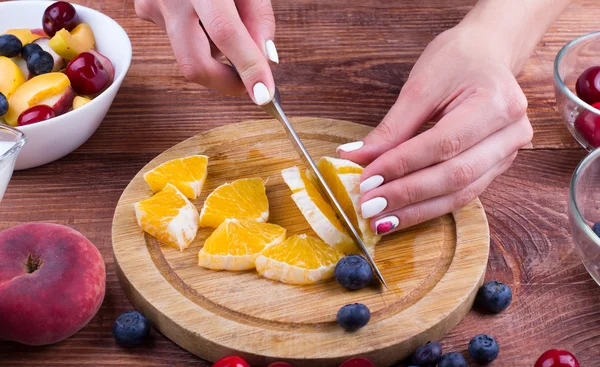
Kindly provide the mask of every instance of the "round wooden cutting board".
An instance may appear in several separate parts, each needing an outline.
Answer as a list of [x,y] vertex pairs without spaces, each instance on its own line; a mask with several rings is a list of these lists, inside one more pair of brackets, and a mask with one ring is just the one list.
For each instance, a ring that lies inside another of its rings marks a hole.
[[[212,230],[202,228],[191,246],[183,252],[161,245],[137,226],[133,203],[153,195],[142,176],[147,171],[168,160],[194,154],[209,155],[208,177],[201,197],[193,201],[199,210],[208,194],[219,185],[240,178],[259,176],[266,180],[271,215],[269,221],[287,228],[289,236],[299,233],[314,234],[290,197],[291,193],[280,176],[281,169],[302,164],[279,123],[274,120],[261,120],[228,125],[188,139],[158,156],[139,172],[127,187],[117,205],[112,228],[114,254],[120,280],[129,298],[138,310],[147,316],[163,334],[185,349],[209,361],[214,361],[226,355],[236,354],[244,357],[254,366],[264,366],[274,361],[287,361],[297,367],[336,366],[350,357],[363,356],[380,366],[388,366],[407,356],[418,346],[430,340],[438,340],[460,322],[470,309],[485,272],[489,249],[489,232],[485,213],[478,199],[459,211],[383,238],[376,248],[375,260],[391,289],[385,290],[374,287],[352,292],[345,290],[333,280],[309,286],[291,286],[262,278],[255,272],[218,272],[197,267],[197,253]],[[312,118],[298,118],[291,121],[314,159],[324,156],[337,156],[334,149],[340,144],[361,139],[370,131],[368,127],[344,121]],[[336,314],[341,306],[357,302],[366,304],[372,312],[371,322],[357,333],[346,333],[336,323]]]

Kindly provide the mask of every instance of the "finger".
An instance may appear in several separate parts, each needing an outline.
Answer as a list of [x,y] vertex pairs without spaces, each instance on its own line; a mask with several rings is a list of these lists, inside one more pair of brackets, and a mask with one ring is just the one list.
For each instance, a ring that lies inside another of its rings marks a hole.
[[363,165],[369,164],[382,154],[411,138],[423,124],[427,122],[434,115],[436,110],[441,106],[446,92],[441,88],[435,88],[433,83],[429,83],[424,77],[410,77],[404,85],[396,102],[378,126],[373,130],[361,141],[344,144],[338,147],[337,151],[341,158],[350,160]]
[[467,205],[477,198],[494,179],[502,173],[509,167],[517,154],[516,152],[511,155],[500,162],[484,175],[468,187],[454,193],[420,202],[394,211],[388,212],[372,220],[371,225],[373,231],[378,234],[388,234],[401,229],[407,228],[426,221],[457,210]]
[[136,15],[140,18],[147,21],[152,22],[159,26],[161,29],[165,30],[165,23],[161,12],[156,1],[157,0],[135,0],[134,4]]
[[273,9],[270,0],[234,0],[242,21],[251,36],[259,48],[268,59],[275,63],[279,63],[279,58],[277,50],[274,43],[275,29],[275,19]]
[[255,103],[259,105],[263,105],[271,101],[274,95],[274,83],[270,68],[267,60],[250,35],[241,20],[233,0],[191,0],[208,35],[222,53],[235,65],[248,92]]
[[222,93],[237,95],[243,94],[245,88],[230,66],[220,63],[211,57],[209,41],[198,23],[198,17],[190,3],[175,0],[159,2],[165,22],[165,26],[176,58],[183,75],[186,79]]
[[529,119],[525,118],[516,123],[512,124],[485,139],[473,147],[456,157],[441,163],[418,171],[401,178],[391,181],[364,194],[362,198],[362,213],[365,218],[376,216],[382,211],[391,211],[432,198],[449,194],[462,190],[484,175],[497,164],[527,144],[531,140],[533,133]]
[[492,103],[489,96],[472,96],[442,118],[434,127],[386,152],[365,168],[362,177],[363,181],[373,176],[381,176],[387,182],[405,176],[410,173],[452,158],[473,146],[495,132],[525,116],[525,107],[519,116],[507,115],[504,111],[504,106]]

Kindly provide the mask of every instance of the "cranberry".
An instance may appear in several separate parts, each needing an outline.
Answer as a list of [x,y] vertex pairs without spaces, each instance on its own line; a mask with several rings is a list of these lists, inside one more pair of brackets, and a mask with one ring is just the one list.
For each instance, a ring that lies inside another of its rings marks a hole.
[[[600,146],[600,114],[583,109],[579,114],[574,122],[574,126],[578,133],[590,144],[594,147]],[[600,102],[595,103],[591,106],[600,110]]]
[[44,105],[38,105],[30,108],[21,113],[18,119],[18,126],[23,126],[32,124],[46,120],[50,119],[56,116],[55,112],[50,106]]
[[579,363],[573,354],[567,351],[552,349],[554,350],[549,350],[542,354],[535,363],[534,367],[580,367]]
[[375,364],[367,359],[363,358],[352,358],[342,363],[339,367],[375,367]]
[[49,37],[53,37],[55,33],[64,28],[69,31],[73,30],[78,24],[78,17],[75,8],[67,2],[63,1],[59,1],[47,7],[43,15],[42,22],[44,31]]
[[271,364],[267,367],[292,367],[294,366],[290,364],[285,362],[276,362]]
[[594,66],[587,69],[581,74],[577,80],[576,85],[576,90],[577,94],[581,99],[589,104],[600,102],[600,66]]
[[249,365],[243,358],[236,356],[228,356],[219,360],[212,365],[212,367],[249,367]]
[[70,81],[72,86],[76,93],[86,95],[90,95],[97,94],[105,88],[109,82],[109,76],[107,71],[99,58],[88,52],[83,52],[68,63],[66,70],[66,74]]

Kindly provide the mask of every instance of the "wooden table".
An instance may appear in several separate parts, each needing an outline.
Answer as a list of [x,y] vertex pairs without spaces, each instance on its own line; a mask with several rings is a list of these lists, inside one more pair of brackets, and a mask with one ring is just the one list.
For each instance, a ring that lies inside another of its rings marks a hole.
[[[229,98],[183,81],[165,34],[155,26],[136,18],[133,0],[79,0],[83,4],[104,12],[123,25],[133,42],[133,64],[108,115],[94,136],[76,152],[54,163],[28,171],[16,172],[0,208],[0,230],[28,221],[46,221],[68,225],[82,232],[99,248],[107,264],[106,298],[98,314],[83,330],[70,339],[53,346],[35,348],[0,342],[0,365],[61,365],[210,366],[153,330],[149,342],[134,350],[119,349],[111,334],[112,323],[119,314],[132,308],[117,280],[111,249],[111,221],[116,202],[132,176],[156,155],[175,144],[202,131],[233,122],[266,117],[248,98]],[[576,0],[543,38],[519,79],[529,101],[529,115],[536,132],[531,146],[521,151],[511,169],[495,181],[481,197],[490,223],[492,242],[487,278],[501,280],[511,285],[515,295],[511,308],[497,317],[472,312],[442,342],[446,351],[465,351],[469,340],[478,333],[490,333],[498,339],[502,349],[495,366],[532,366],[537,357],[547,349],[560,348],[572,351],[584,367],[600,366],[600,289],[588,274],[574,251],[568,227],[567,198],[569,181],[576,164],[585,156],[556,114],[552,83],[552,61],[559,48],[574,37],[597,30],[600,11],[595,0]],[[375,126],[394,102],[414,62],[432,37],[459,22],[476,1],[446,0],[379,1],[371,0],[273,0],[278,23],[277,42],[281,63],[274,72],[290,116],[316,116],[343,119]]]

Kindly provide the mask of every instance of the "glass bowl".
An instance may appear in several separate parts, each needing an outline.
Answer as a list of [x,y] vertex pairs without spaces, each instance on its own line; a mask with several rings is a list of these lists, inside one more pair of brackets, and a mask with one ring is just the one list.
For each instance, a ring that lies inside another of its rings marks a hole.
[[18,153],[26,142],[26,137],[22,132],[16,129],[0,124],[0,202],[1,202],[9,182],[12,175]]
[[600,222],[600,149],[596,149],[586,156],[577,167],[572,177],[570,187],[568,212],[571,232],[576,250],[586,268],[595,281],[600,285],[600,237],[593,232],[592,228],[593,224]]
[[600,111],[580,99],[575,92],[576,81],[583,71],[592,66],[600,66],[600,32],[595,32],[572,40],[563,47],[556,56],[554,64],[554,86],[557,108],[569,131],[584,148],[590,151],[600,145]]

